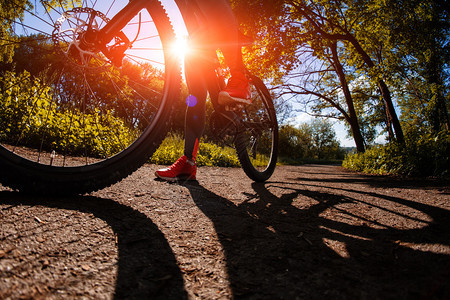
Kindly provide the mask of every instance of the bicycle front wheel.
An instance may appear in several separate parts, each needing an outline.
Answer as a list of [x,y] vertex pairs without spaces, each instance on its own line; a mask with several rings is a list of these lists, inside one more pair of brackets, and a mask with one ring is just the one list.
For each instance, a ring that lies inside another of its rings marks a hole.
[[276,166],[278,154],[278,127],[275,109],[270,93],[262,81],[257,76],[251,76],[252,94],[252,104],[246,106],[241,115],[241,122],[235,140],[235,146],[241,166],[248,177],[257,182],[263,182],[270,178],[274,171]]
[[94,34],[111,21],[107,14],[115,14],[121,9],[114,2],[96,1],[94,7],[74,7],[75,1],[41,1],[11,1],[1,4],[3,21],[1,26],[0,47],[0,182],[15,189],[28,192],[51,194],[84,193],[108,186],[129,175],[144,163],[158,147],[166,132],[173,102],[178,100],[181,76],[178,62],[169,54],[171,44],[175,37],[170,21],[160,2],[156,0],[147,0],[145,6],[106,46],[97,47]]

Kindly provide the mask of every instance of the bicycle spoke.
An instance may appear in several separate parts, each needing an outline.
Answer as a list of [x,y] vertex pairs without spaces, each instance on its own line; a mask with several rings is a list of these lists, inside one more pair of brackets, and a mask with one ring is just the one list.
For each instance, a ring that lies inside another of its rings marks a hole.
[[127,57],[131,60],[133,60],[133,61],[138,63],[139,61],[137,59],[143,60],[148,62],[155,63],[159,65],[164,65],[164,62],[162,62],[154,60],[141,57],[135,55],[127,54],[126,57]]
[[136,39],[135,43],[136,42],[142,41],[150,39],[159,38],[159,37],[158,35],[154,35],[152,36],[141,38]]
[[22,23],[20,23],[14,20],[13,23],[17,24],[24,28],[24,31],[28,31],[25,29],[30,29],[42,34],[47,35],[50,37],[52,37],[46,33],[46,32],[36,28],[26,25]]
[[[155,94],[155,95],[159,95],[162,96],[162,91],[157,91],[159,90],[152,89],[140,83],[135,81],[130,81],[135,85],[133,86],[138,86],[144,88],[149,92],[151,92]],[[134,89],[132,85],[131,87],[137,95],[143,98],[148,97],[148,95],[146,96],[142,95],[135,90]],[[115,76],[117,80],[122,80],[123,82],[123,79],[118,76],[114,74],[109,73],[107,74]],[[141,63],[137,62],[140,66],[145,66]]]
[[51,27],[53,27],[54,24],[37,15],[32,12],[28,10],[25,10],[25,12],[29,14],[39,20]]
[[263,93],[263,88],[266,90],[262,83],[258,80],[258,84],[253,91],[252,104],[245,107],[242,113],[242,132],[239,138],[239,143],[236,145],[241,149],[240,156],[241,163],[247,175],[251,178],[258,181],[264,181],[272,174],[276,161],[276,153],[273,159],[272,154],[277,151],[277,145],[278,135],[276,118],[273,109],[272,101],[267,91]]
[[[84,76],[84,81],[86,86],[88,87],[89,93],[91,95],[95,102],[97,102],[98,101],[96,96],[87,80],[86,76]],[[104,144],[103,133],[99,126],[98,122],[97,124],[97,119],[94,120],[96,121],[95,123],[96,127],[98,130],[101,136],[96,138],[99,139],[102,144],[102,148],[104,149],[106,148]],[[109,127],[113,128],[110,126],[109,126]]]
[[[21,112],[9,126],[15,126],[16,136],[10,138],[8,148],[14,153],[30,153],[25,155],[37,163],[58,166],[86,165],[102,159],[107,159],[128,147],[154,120],[160,107],[164,91],[158,87],[159,81],[163,82],[165,66],[163,48],[153,20],[149,14],[143,11],[138,22],[137,17],[129,22],[124,30],[135,44],[124,52],[124,63],[129,70],[116,68],[104,54],[88,47],[83,48],[80,44],[83,32],[89,28],[100,29],[108,19],[97,15],[91,19],[93,10],[99,1],[84,0],[82,7],[93,7],[88,9],[72,8],[61,18],[67,6],[75,7],[75,1],[58,1],[51,3],[37,1],[34,9],[22,9],[25,18],[9,20],[13,30],[10,35],[0,37],[0,47],[15,47],[13,60],[22,59],[20,72],[27,71],[29,75],[14,74],[11,64],[10,69],[0,70],[0,76],[17,76],[16,80],[7,80],[2,85],[2,90],[14,90],[21,94]],[[22,58],[23,53],[32,53],[43,62]],[[106,16],[112,11],[116,1],[112,1],[107,8]],[[113,47],[114,39],[108,46]],[[1,144],[7,146],[4,141],[0,140]]]
[[[162,51],[162,48],[146,48],[140,47],[142,48],[137,47],[135,48],[133,48],[133,50],[137,50],[152,51]],[[145,59],[142,57],[140,57],[140,59]]]
[[[130,6],[126,5],[126,1],[68,0],[45,1],[41,0],[23,2],[14,0],[3,3],[5,7],[3,25],[4,29],[0,39],[0,183],[14,189],[37,193],[85,193],[115,183],[144,163],[161,142],[166,131],[171,109],[171,99],[178,98],[180,87],[180,73],[169,55],[169,42],[176,37],[168,16],[159,0],[150,0]],[[112,23],[109,43],[103,44],[102,29],[107,23],[119,20],[112,15],[120,11],[131,20],[120,30]],[[142,4],[142,10],[133,17],[131,8]]]
[[[114,5],[116,1],[115,0],[113,1],[112,2],[107,11],[105,14],[107,16]],[[103,24],[103,20],[100,24],[101,27]]]
[[154,21],[150,20],[152,21],[146,21],[136,22],[132,22],[128,23],[128,25],[132,25],[147,24],[154,23]]
[[[124,97],[125,99],[130,100],[133,104],[133,108],[135,108],[138,112],[141,117],[148,123],[150,123],[150,119],[147,118],[143,113],[134,103],[133,99],[130,98],[126,95],[123,92],[118,86],[111,78],[111,82],[116,91],[120,97]],[[157,108],[157,106],[151,104],[154,109],[156,110]],[[133,89],[134,92],[139,95],[139,93],[135,90]],[[143,97],[142,97],[143,99],[145,98]]]

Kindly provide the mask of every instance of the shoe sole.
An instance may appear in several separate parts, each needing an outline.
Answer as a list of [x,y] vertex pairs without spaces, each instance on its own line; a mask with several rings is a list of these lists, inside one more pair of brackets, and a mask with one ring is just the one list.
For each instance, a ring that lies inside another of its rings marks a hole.
[[245,104],[247,105],[252,104],[252,101],[249,99],[240,98],[232,97],[228,94],[226,93],[219,93],[218,102],[221,105],[226,105],[241,104]]
[[190,176],[172,177],[166,177],[158,175],[155,171],[155,176],[160,179],[170,182],[187,181],[196,181],[196,177],[194,176]]

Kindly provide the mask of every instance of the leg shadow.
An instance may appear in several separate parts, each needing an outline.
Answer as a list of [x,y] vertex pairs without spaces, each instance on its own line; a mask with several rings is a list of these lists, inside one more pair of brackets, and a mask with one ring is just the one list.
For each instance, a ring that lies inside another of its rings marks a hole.
[[[422,228],[409,231],[383,226],[372,220],[344,211],[341,207],[349,203],[358,203],[357,199],[327,190],[326,192],[312,191],[299,185],[288,187],[283,183],[252,184],[254,193],[247,194],[248,200],[237,204],[206,189],[197,183],[185,183],[195,203],[213,223],[224,249],[231,289],[235,298],[256,299],[309,299],[414,298],[444,298],[449,295],[449,289],[445,283],[448,278],[449,256],[416,250],[403,243],[412,235],[425,236],[429,243],[439,243],[443,240],[431,224]],[[339,213],[350,218],[359,218],[362,225],[326,217],[329,209],[340,210]],[[293,203],[299,200],[313,199],[312,204],[304,209]],[[444,212],[439,211],[436,216],[441,223]],[[277,196],[272,192],[272,188],[278,189]],[[375,222],[372,227],[362,223]],[[448,223],[448,217],[444,224],[440,224],[439,229]],[[431,212],[425,207],[419,207],[424,211]],[[424,241],[417,237],[414,241]]]

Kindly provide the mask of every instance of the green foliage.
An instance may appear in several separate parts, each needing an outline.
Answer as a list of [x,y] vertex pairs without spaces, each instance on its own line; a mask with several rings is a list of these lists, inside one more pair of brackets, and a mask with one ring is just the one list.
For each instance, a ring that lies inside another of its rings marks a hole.
[[364,153],[348,154],[342,164],[345,168],[370,174],[390,174],[414,176],[448,176],[450,168],[450,135],[449,131],[442,131],[437,134],[430,133],[422,135],[411,134],[407,135],[407,142],[406,147],[401,147],[396,143],[371,147]]
[[176,161],[179,157],[183,155],[184,141],[181,136],[172,133],[167,135],[167,137],[163,141],[160,146],[153,155],[151,159],[151,163],[159,164],[164,165],[169,165]]
[[[236,167],[240,166],[235,150],[229,147],[220,147],[212,143],[201,141],[199,145],[199,150],[197,158],[197,165],[202,166]],[[184,143],[184,139],[178,134],[170,133],[164,140],[152,157],[150,161],[156,164],[169,165],[176,161],[179,157],[183,155]]]
[[17,4],[13,1],[0,1],[0,21],[1,19],[0,28],[0,62],[10,62],[12,58],[14,49],[14,42],[16,41],[16,37],[13,36],[13,31],[12,26],[14,22],[13,20],[23,18],[24,13],[24,9],[20,9],[20,7],[26,8],[30,7],[27,1],[23,0],[19,0]]
[[281,126],[279,129],[279,155],[281,160],[286,160],[297,161],[309,157],[313,156],[312,149],[312,138],[310,128],[307,124],[303,124],[298,128],[293,127],[295,126],[287,125]]
[[138,132],[129,128],[120,118],[114,117],[111,111],[94,110],[89,112],[84,112],[74,107],[70,112],[60,110],[53,97],[53,92],[49,86],[42,85],[39,79],[30,76],[27,71],[17,75],[11,72],[6,72],[1,79],[3,83],[2,92],[0,96],[0,140],[4,143],[51,151],[55,151],[69,155],[88,155],[94,157],[110,156],[121,151],[138,137]]
[[[16,20],[23,20],[26,11],[33,11],[34,7],[40,5],[36,3],[38,1],[20,0],[1,0],[0,3],[0,56],[0,62],[10,62],[14,53],[14,49],[17,45],[16,42],[18,37],[14,35],[14,30],[17,24],[15,24]],[[55,7],[63,7],[65,10],[81,5],[82,1],[80,0],[41,0],[39,1],[49,12]]]
[[313,160],[317,161],[322,160],[343,159],[343,151],[339,146],[332,124],[326,120],[315,119],[309,123],[303,123],[297,128],[291,125],[284,125],[279,128],[279,151],[280,161],[291,164],[300,162]]
[[199,153],[197,159],[198,165],[228,167],[236,167],[240,166],[235,150],[233,148],[227,147],[223,148],[211,143],[200,142],[199,147]]
[[[304,105],[306,110],[316,115],[345,119],[350,127],[359,151],[364,151],[364,143],[369,144],[374,141],[379,133],[387,133],[391,139],[403,140],[403,132],[414,126],[417,131],[426,132],[431,128],[435,134],[450,126],[448,113],[449,93],[449,32],[450,26],[447,1],[437,0],[365,0],[343,1],[311,0],[307,1],[265,0],[233,0],[234,6],[246,30],[256,37],[260,56],[255,60],[249,60],[253,68],[265,71],[271,62],[270,68],[285,71],[278,80],[285,83],[280,86],[283,93],[291,95]],[[332,45],[336,45],[336,55],[332,55]],[[401,114],[402,123],[398,122],[397,114]],[[350,91],[345,93],[345,82]],[[341,69],[340,76],[334,73]],[[273,51],[266,45],[273,45]],[[355,107],[353,116],[351,106]]]
[[337,155],[339,155],[339,143],[336,138],[336,134],[334,130],[330,121],[321,119],[314,119],[310,124],[312,136],[312,149],[318,159],[325,159],[336,158]]
[[[15,47],[11,61],[0,62],[1,91],[0,124],[0,142],[48,151],[55,151],[69,155],[79,155],[97,157],[111,156],[128,147],[146,127],[160,104],[160,92],[164,87],[164,73],[148,64],[137,65],[127,60],[124,61],[121,69],[110,67],[85,73],[80,72],[63,62],[64,58],[56,51],[51,42],[43,34],[17,37],[20,42]],[[29,59],[36,56],[40,59]]]
[[243,48],[244,60],[247,66],[251,72],[261,78],[273,80],[273,84],[277,84],[281,83],[281,78],[285,75],[287,71],[294,69],[298,62],[295,58],[298,36],[297,32],[285,26],[284,19],[287,18],[284,1],[274,0],[232,0],[231,3],[234,11],[240,23],[240,30],[249,37],[255,40],[253,44]]

